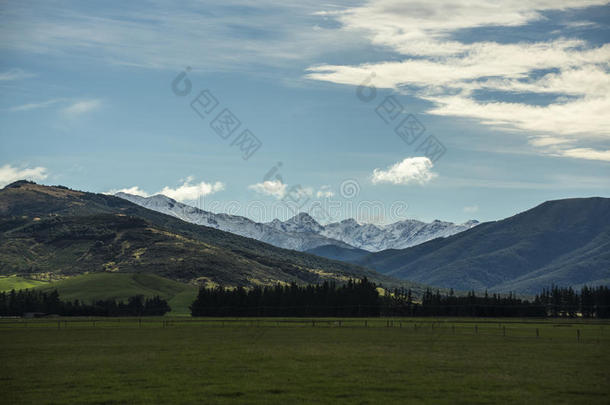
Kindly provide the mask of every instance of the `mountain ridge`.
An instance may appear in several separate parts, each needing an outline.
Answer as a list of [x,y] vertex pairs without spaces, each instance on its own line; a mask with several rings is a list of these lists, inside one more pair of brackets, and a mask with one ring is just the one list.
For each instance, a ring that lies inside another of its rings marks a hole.
[[209,226],[239,235],[253,238],[280,247],[303,251],[308,251],[322,246],[333,245],[346,249],[361,249],[374,252],[391,248],[406,248],[439,237],[445,237],[471,228],[477,225],[478,221],[473,220],[460,224],[436,220],[430,223],[409,219],[386,225],[361,224],[353,219],[322,225],[308,214],[303,212],[299,213],[285,221],[277,219],[264,223],[259,223],[245,217],[220,213],[214,213],[184,204],[160,194],[149,197],[143,197],[120,192],[114,195],[147,208],[170,215],[192,223]]
[[60,277],[93,272],[146,272],[176,280],[204,285],[209,282],[226,285],[271,285],[279,282],[316,283],[326,280],[344,281],[348,279],[365,277],[388,286],[409,285],[359,266],[326,259],[300,252],[278,248],[261,242],[212,228],[188,223],[174,217],[144,208],[118,197],[69,189],[62,186],[45,186],[20,180],[0,190],[0,275],[35,275],[39,277]]

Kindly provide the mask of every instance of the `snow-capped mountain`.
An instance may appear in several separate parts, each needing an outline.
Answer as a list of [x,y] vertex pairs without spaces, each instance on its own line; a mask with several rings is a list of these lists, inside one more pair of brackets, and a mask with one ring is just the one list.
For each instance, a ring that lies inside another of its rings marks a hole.
[[171,215],[187,222],[210,227],[259,240],[283,248],[304,251],[327,245],[331,245],[347,248],[356,248],[374,252],[389,249],[404,249],[440,237],[446,237],[477,226],[478,221],[472,220],[462,224],[457,224],[436,220],[430,223],[414,220],[404,220],[387,225],[361,224],[353,219],[348,219],[323,226],[307,213],[301,213],[285,221],[277,219],[267,223],[258,223],[244,217],[206,211],[181,203],[163,195],[157,195],[150,197],[142,197],[120,192],[117,196],[149,209]]
[[361,224],[353,219],[348,219],[343,221],[326,225],[321,234],[330,238],[339,240],[355,247],[373,252],[389,249],[402,249],[420,244],[439,237],[446,237],[469,229],[477,225],[478,221],[472,220],[462,224],[457,224],[436,220],[430,223],[409,219],[382,226],[370,224]]
[[152,210],[176,217],[184,221],[214,228],[262,241],[281,248],[303,251],[326,245],[334,245],[346,248],[352,248],[348,244],[322,235],[318,232],[311,232],[321,226],[313,219],[306,214],[309,219],[297,216],[291,220],[284,222],[279,221],[270,223],[258,223],[244,217],[220,213],[214,213],[202,210],[179,202],[160,194],[149,197],[143,197],[120,192],[116,196]]

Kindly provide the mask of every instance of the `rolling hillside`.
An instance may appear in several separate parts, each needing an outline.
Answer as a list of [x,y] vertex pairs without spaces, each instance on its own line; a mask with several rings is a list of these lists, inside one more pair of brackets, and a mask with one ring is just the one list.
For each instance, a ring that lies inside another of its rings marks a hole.
[[315,283],[328,279],[341,281],[353,277],[367,277],[386,286],[400,285],[396,280],[358,266],[272,246],[258,241],[203,226],[191,224],[170,216],[146,209],[118,197],[72,190],[59,186],[48,187],[21,180],[0,190],[0,275],[20,275],[41,279],[59,279],[86,273],[108,272],[153,274],[185,283],[236,285],[274,284],[280,282]]
[[500,221],[484,223],[464,232],[442,239],[436,239],[414,247],[402,250],[387,250],[369,255],[355,262],[390,275],[423,283],[464,290],[472,289],[505,292],[511,291],[533,293],[552,284],[577,287],[583,284],[610,284],[610,198],[580,198],[551,201],[546,202],[530,210]]

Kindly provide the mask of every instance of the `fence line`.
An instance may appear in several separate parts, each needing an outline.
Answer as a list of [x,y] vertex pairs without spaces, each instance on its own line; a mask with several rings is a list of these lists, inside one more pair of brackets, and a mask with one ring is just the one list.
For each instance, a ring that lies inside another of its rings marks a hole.
[[[255,318],[227,319],[193,318],[189,319],[171,318],[100,318],[78,319],[50,319],[0,319],[0,333],[4,330],[25,328],[34,329],[49,329],[54,328],[58,330],[73,329],[106,328],[150,328],[154,327],[165,329],[191,325],[222,328],[227,326],[256,327],[271,327],[275,328],[288,327],[333,328],[369,328],[374,329],[397,328],[414,333],[423,333],[427,331],[452,335],[500,336],[507,338],[556,339],[573,339],[579,342],[599,342],[604,336],[603,330],[609,323],[547,322],[488,320],[453,320],[344,318],[338,319],[289,319]],[[544,329],[553,328],[556,332],[560,327],[571,328],[564,335],[551,333]],[[599,334],[592,334],[596,326],[599,326]],[[528,325],[537,324],[535,328]],[[519,324],[526,326],[520,328]]]

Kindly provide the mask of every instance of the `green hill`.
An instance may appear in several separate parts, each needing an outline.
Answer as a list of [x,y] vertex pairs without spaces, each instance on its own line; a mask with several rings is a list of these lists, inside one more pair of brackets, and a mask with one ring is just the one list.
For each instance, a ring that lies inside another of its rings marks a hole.
[[610,280],[610,198],[580,198],[546,202],[534,208],[504,220],[484,223],[471,229],[447,238],[433,240],[414,247],[402,250],[389,250],[371,254],[356,262],[395,277],[405,278],[418,282],[464,290],[477,289],[503,292],[514,291],[524,293],[534,293],[553,284],[578,287],[584,284],[608,284]]
[[43,290],[57,290],[62,300],[78,300],[86,302],[90,302],[98,300],[113,299],[126,301],[130,297],[136,295],[142,295],[146,297],[159,296],[167,300],[172,310],[171,315],[190,314],[188,306],[194,301],[198,290],[196,286],[178,282],[154,275],[146,274],[108,273],[98,273],[74,276],[70,278],[45,284],[36,288]]

